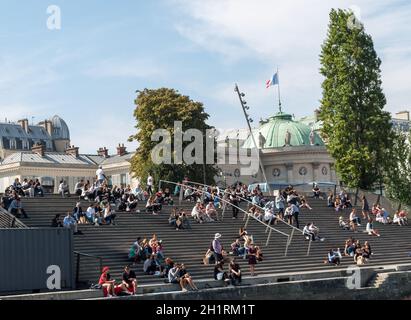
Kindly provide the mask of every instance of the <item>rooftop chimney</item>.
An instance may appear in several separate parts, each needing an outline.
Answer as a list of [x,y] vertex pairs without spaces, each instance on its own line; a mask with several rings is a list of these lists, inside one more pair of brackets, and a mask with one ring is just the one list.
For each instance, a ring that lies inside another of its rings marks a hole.
[[126,148],[123,143],[122,146],[120,143],[117,148],[117,155],[122,156],[126,154],[127,152],[126,153]]
[[42,157],[44,157],[45,153],[45,147],[44,145],[40,143],[37,143],[32,146],[32,152],[36,153]]
[[20,124],[20,125],[26,133],[28,133],[29,127],[28,119],[21,119],[23,120],[18,120],[18,124]]
[[77,158],[79,157],[79,147],[75,147],[74,145],[70,146],[65,150],[66,155],[72,155]]
[[108,158],[108,150],[105,146],[104,148],[100,147],[97,151],[97,153],[98,155],[103,157]]

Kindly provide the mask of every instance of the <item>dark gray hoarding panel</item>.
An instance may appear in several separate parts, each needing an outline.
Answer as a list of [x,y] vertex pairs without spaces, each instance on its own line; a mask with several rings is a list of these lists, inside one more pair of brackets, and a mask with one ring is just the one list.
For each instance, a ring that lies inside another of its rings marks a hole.
[[47,268],[52,265],[58,266],[61,271],[61,289],[75,288],[74,279],[72,232],[64,228],[32,228],[30,229],[0,229],[0,292],[12,292],[38,290],[48,290],[47,285],[47,279],[52,275],[47,273]]

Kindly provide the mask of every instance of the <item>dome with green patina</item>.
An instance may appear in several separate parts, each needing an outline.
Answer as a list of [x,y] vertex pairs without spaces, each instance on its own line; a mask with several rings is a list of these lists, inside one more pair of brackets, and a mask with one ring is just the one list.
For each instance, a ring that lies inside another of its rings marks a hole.
[[[287,145],[292,146],[311,146],[310,136],[312,129],[307,125],[293,120],[291,115],[279,111],[275,116],[270,117],[267,122],[261,124],[259,128],[253,130],[253,133],[257,146],[260,146],[260,140],[259,135],[261,134],[264,138],[265,142],[263,148],[280,148]],[[322,146],[325,144],[316,132],[313,132],[313,145]],[[243,145],[244,148],[254,148],[254,143],[252,137],[248,136]],[[288,140],[289,144],[286,143]]]

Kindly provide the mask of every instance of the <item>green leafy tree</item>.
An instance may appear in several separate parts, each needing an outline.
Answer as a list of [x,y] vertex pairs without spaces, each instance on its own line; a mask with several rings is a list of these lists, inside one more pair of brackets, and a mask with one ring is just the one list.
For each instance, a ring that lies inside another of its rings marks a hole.
[[[152,141],[152,133],[157,129],[165,129],[170,133],[171,137],[170,141],[165,141],[171,145],[171,149],[173,156],[175,151],[174,144],[174,121],[182,121],[182,131],[189,129],[198,129],[205,135],[207,129],[213,128],[205,122],[210,117],[205,111],[202,103],[191,100],[188,96],[182,95],[176,90],[167,88],[162,88],[158,89],[146,89],[139,91],[135,103],[136,107],[134,112],[134,116],[137,121],[136,127],[137,133],[129,138],[129,141],[138,141],[139,145],[131,161],[131,171],[133,176],[141,178],[144,183],[150,171],[157,182],[160,179],[172,181],[180,181],[187,176],[191,181],[204,182],[204,167],[206,174],[206,184],[214,183],[214,177],[216,174],[216,169],[210,164],[187,164],[183,160],[181,164],[176,164],[173,157],[173,162],[168,164],[164,163],[158,164],[154,163],[151,154],[154,147],[162,141]],[[191,142],[183,142],[182,145],[183,150]],[[205,140],[203,140],[204,148],[205,151]]]
[[351,187],[369,189],[376,183],[382,183],[384,168],[388,160],[386,150],[390,147],[392,138],[390,118],[389,113],[383,110],[386,100],[381,88],[380,61],[375,51],[372,39],[360,24],[353,24],[354,17],[352,12],[339,9],[332,9],[327,37],[322,47],[322,52],[320,56],[321,65],[320,72],[325,78],[322,84],[323,94],[320,110],[320,118],[323,122],[322,135],[327,143],[328,150],[335,161],[336,169],[342,181]]
[[407,136],[401,132],[395,133],[395,138],[390,153],[390,158],[391,160],[387,166],[386,172],[385,185],[388,197],[400,203],[411,207],[411,146],[409,141],[407,141]]

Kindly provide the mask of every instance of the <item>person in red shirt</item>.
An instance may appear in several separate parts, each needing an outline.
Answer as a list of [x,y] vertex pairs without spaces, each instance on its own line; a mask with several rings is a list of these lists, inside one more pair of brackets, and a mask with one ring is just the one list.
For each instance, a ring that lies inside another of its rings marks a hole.
[[102,270],[102,273],[99,279],[99,285],[101,285],[104,291],[104,289],[106,289],[108,298],[109,297],[113,297],[111,296],[115,295],[114,288],[114,280],[110,280],[109,268],[108,267],[104,267]]

